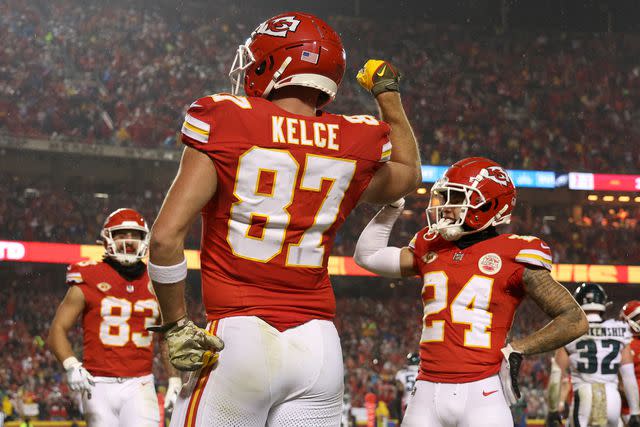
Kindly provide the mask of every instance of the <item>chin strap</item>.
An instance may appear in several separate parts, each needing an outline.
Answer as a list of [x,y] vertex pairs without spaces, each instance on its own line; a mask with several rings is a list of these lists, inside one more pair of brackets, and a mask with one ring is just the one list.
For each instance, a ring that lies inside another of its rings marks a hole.
[[291,63],[292,59],[291,57],[287,57],[279,68],[274,74],[271,80],[265,89],[262,95],[263,98],[267,98],[272,90],[275,86],[277,82],[288,66]]

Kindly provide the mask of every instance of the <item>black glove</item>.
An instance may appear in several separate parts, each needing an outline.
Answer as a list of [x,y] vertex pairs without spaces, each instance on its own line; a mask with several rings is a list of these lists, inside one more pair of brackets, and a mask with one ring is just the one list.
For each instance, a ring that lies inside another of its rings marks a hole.
[[631,415],[627,424],[628,427],[640,427],[640,415]]
[[556,412],[549,412],[546,419],[545,423],[545,427],[562,427],[562,419],[559,413],[560,412],[554,411]]
[[515,351],[509,344],[501,350],[504,356],[499,373],[499,377],[503,388],[503,392],[506,400],[509,405],[514,405],[521,397],[518,382],[518,376],[523,357],[522,353]]

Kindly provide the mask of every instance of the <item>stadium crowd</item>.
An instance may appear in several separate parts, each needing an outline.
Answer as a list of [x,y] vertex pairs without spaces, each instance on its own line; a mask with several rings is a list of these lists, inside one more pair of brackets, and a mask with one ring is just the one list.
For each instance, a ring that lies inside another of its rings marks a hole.
[[[57,420],[79,418],[78,398],[68,388],[62,368],[45,344],[49,323],[66,291],[63,267],[22,265],[1,275],[0,299],[6,302],[6,310],[0,313],[0,357],[4,362],[0,368],[0,400],[5,402],[5,411],[15,417],[21,414],[27,404],[37,405],[38,418]],[[358,279],[339,277],[334,280],[337,297],[337,315],[335,322],[341,338],[345,368],[345,392],[349,394],[352,407],[364,407],[364,395],[370,391],[386,402],[394,419],[399,416],[400,404],[394,374],[406,364],[406,354],[416,350],[420,335],[422,312],[418,281],[412,280],[388,286],[388,282],[381,279]],[[532,417],[544,416],[543,390],[548,376],[549,360],[546,356],[526,358],[522,370],[522,383],[526,391],[528,414]],[[513,330],[516,335],[524,334],[540,326],[546,317],[531,302],[525,301],[518,312]],[[202,326],[205,322],[195,276],[188,293],[189,316]],[[80,322],[69,336],[76,354],[82,354],[82,336]],[[158,386],[166,384],[167,376],[157,355],[153,369]],[[358,293],[357,288],[367,291]]]
[[[371,98],[356,87],[353,77],[363,60],[384,54],[406,74],[402,95],[422,149],[423,163],[446,165],[469,155],[487,155],[507,167],[521,169],[582,170],[611,173],[637,172],[640,161],[640,67],[636,64],[640,48],[639,36],[545,33],[503,33],[493,30],[435,26],[424,22],[386,22],[387,32],[372,31],[376,23],[370,19],[335,16],[327,19],[343,34],[349,66],[337,101],[328,109],[342,113],[374,113]],[[149,2],[136,3],[63,0],[57,2],[5,0],[0,7],[0,135],[177,150],[176,135],[187,105],[201,95],[228,90],[227,73],[237,46],[264,16],[253,16],[250,9],[239,14],[232,2],[211,9],[186,2],[178,9]],[[40,419],[78,418],[77,401],[67,388],[62,369],[44,344],[48,325],[65,291],[60,267],[37,268],[25,265],[2,273],[0,326],[0,400],[4,412],[20,413],[26,404],[37,405]],[[394,299],[339,293],[337,324],[344,352],[346,390],[354,407],[363,406],[365,393],[372,391],[385,401],[396,418],[399,404],[394,377],[418,342],[422,311],[417,289],[411,280],[394,284]],[[135,192],[125,187],[98,194],[79,183],[73,191],[44,179],[31,180],[0,173],[0,239],[93,244],[106,214],[121,206],[135,207],[151,222],[163,199],[165,186]],[[553,248],[555,263],[640,264],[640,209],[635,205],[534,206],[522,203],[504,232],[539,235]],[[529,417],[545,415],[543,392],[549,369],[548,355],[526,358],[521,373]],[[393,235],[392,243],[404,246],[425,223],[426,196],[412,197]],[[359,233],[375,210],[363,205],[348,220],[336,239],[332,254],[351,256]],[[521,335],[539,327],[546,317],[526,301],[515,318],[514,335]],[[198,292],[192,292],[189,311],[199,324],[203,323]],[[195,224],[186,245],[196,249],[199,241],[199,224]],[[80,354],[79,328],[71,338]],[[156,360],[158,383],[167,381]],[[336,278],[337,285],[348,284],[349,278]],[[381,288],[390,283],[368,278]]]
[[[96,194],[87,187],[76,184],[77,189],[55,185],[45,179],[30,180],[0,173],[0,238],[8,240],[41,241],[92,244],[99,236],[100,228],[107,214],[120,207],[131,207],[140,211],[149,222],[153,221],[164,197],[163,190],[150,187],[141,193],[127,188],[114,188],[113,192]],[[612,205],[608,207],[596,204],[537,207],[520,200],[513,217],[512,224],[501,227],[501,232],[539,236],[552,246],[555,263],[630,264],[640,264],[640,206],[633,204]],[[417,231],[426,225],[425,209],[428,203],[428,195],[409,198],[406,210],[396,226],[392,243],[399,246],[406,245]],[[333,250],[334,255],[352,256],[358,236],[375,212],[374,206],[358,206],[355,214],[351,215],[338,233]],[[199,248],[200,226],[197,222],[192,228],[187,240],[187,248]]]
[[[328,109],[347,114],[373,112],[373,101],[357,87],[353,75],[366,58],[383,55],[397,65],[407,77],[403,85],[403,96],[409,116],[421,142],[424,163],[447,164],[470,155],[488,155],[509,168],[524,169],[583,170],[598,172],[637,172],[640,161],[640,70],[635,59],[640,52],[640,37],[626,34],[592,35],[583,34],[503,32],[483,29],[435,26],[425,22],[385,21],[385,32],[375,31],[375,20],[334,15],[328,19],[343,36],[348,56],[348,70],[337,101]],[[0,130],[17,136],[176,149],[176,136],[187,105],[202,95],[228,90],[227,72],[238,44],[244,41],[256,24],[265,17],[248,8],[239,13],[233,2],[210,9],[194,2],[169,7],[159,2],[136,3],[65,0],[57,2],[8,0],[0,4],[0,36],[4,42],[0,54]]]

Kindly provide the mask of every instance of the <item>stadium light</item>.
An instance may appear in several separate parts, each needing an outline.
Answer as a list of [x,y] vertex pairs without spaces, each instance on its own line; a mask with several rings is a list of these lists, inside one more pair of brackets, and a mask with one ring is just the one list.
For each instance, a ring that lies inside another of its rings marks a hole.
[[595,195],[591,194],[593,195],[588,195],[587,199],[590,201],[597,201],[598,199],[598,195]]
[[636,196],[634,199],[635,202],[640,203],[640,196]]
[[105,193],[94,193],[94,197],[97,198],[108,199],[109,197],[109,195]]
[[618,199],[619,202],[629,202],[631,200],[630,196],[619,196]]
[[611,202],[615,200],[614,196],[608,195],[606,196],[604,196],[602,200],[606,202]]

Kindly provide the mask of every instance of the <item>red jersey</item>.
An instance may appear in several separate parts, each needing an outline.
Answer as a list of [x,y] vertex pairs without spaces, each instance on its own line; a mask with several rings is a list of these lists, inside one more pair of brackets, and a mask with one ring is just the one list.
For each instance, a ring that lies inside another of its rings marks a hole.
[[[629,345],[630,345],[632,353],[636,379],[637,380],[639,389],[640,389],[640,335],[633,335],[633,337]],[[630,412],[628,404],[625,393],[621,393],[622,403],[622,415],[628,415]]]
[[82,262],[68,267],[67,276],[67,283],[77,287],[84,293],[85,305],[82,317],[84,335],[83,352],[83,365],[93,376],[120,377],[138,377],[152,373],[153,348],[153,334],[145,329],[159,323],[159,307],[150,281],[146,272],[139,278],[129,282],[105,262]]
[[503,357],[501,351],[512,324],[514,314],[525,293],[522,281],[523,270],[528,266],[551,270],[552,260],[550,249],[544,242],[535,237],[506,234],[484,240],[463,249],[437,235],[433,240],[428,239],[434,236],[424,229],[417,233],[410,245],[413,249],[415,267],[423,278],[422,298],[424,305],[423,327],[420,344],[420,369],[417,379],[436,382],[457,383],[476,381],[498,373]]
[[640,335],[633,335],[632,341],[629,344],[632,352],[635,371],[635,375],[640,389]]
[[281,331],[313,319],[332,319],[335,313],[335,301],[328,274],[327,265],[336,232],[355,205],[376,171],[390,158],[389,126],[370,116],[344,116],[318,112],[316,118],[293,114],[264,99],[220,94],[201,98],[189,107],[182,130],[182,141],[188,146],[207,154],[214,161],[218,180],[216,193],[203,210],[203,231],[201,254],[203,300],[209,320],[232,316],[257,315]]

